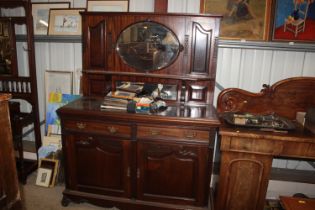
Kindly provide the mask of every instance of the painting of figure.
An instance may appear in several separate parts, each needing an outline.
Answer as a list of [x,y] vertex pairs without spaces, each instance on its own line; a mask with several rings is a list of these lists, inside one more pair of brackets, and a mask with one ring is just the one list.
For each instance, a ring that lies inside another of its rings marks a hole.
[[275,13],[273,35],[273,40],[278,41],[308,42],[315,42],[315,0],[276,0],[274,12]]
[[234,39],[257,40],[267,40],[269,35],[269,20],[271,8],[271,4],[269,0],[265,1],[266,0],[204,0],[204,12],[212,14],[220,14],[224,16],[221,22],[220,37],[224,39]]

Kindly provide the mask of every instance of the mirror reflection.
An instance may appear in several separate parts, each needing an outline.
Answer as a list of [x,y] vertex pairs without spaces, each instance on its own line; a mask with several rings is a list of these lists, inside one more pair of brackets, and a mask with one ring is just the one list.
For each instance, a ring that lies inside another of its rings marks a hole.
[[178,40],[174,33],[164,26],[157,23],[151,22],[145,21],[147,22],[140,22],[132,25],[127,28],[122,32],[117,41],[116,49],[118,53],[125,63],[136,69],[144,71],[149,71],[154,70],[161,69],[171,64],[176,58],[179,52],[180,45]]
[[10,35],[10,21],[0,20],[0,74],[11,74],[12,72],[11,63],[12,65],[12,55]]
[[116,90],[118,90],[122,93],[126,92],[127,93],[134,93],[137,97],[144,96],[142,95],[148,96],[147,93],[151,92],[150,93],[149,95],[165,100],[177,100],[177,85],[167,84],[158,84],[150,83],[133,82],[121,81],[117,81],[116,84]]

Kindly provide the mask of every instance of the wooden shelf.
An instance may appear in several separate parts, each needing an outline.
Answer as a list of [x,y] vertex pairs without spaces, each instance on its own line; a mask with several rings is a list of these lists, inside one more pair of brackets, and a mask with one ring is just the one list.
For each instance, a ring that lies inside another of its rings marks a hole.
[[315,184],[315,180],[314,179],[315,175],[315,171],[305,170],[286,169],[284,168],[272,168],[270,178],[272,180],[276,180],[292,182],[297,182],[304,183]]
[[256,49],[265,50],[271,50],[290,51],[296,51],[311,52],[315,52],[315,46],[314,44],[306,43],[284,42],[272,42],[254,41],[250,41],[230,40],[222,40],[220,38],[218,44],[219,48],[231,48],[236,49],[234,48],[245,49],[253,49],[258,50]]
[[[81,43],[82,41],[82,39],[80,35],[76,35],[68,36],[70,35],[65,36],[61,35],[35,35],[34,37],[34,41],[37,42],[48,42],[65,43]],[[26,35],[16,35],[16,41],[21,42],[27,41],[26,40]]]

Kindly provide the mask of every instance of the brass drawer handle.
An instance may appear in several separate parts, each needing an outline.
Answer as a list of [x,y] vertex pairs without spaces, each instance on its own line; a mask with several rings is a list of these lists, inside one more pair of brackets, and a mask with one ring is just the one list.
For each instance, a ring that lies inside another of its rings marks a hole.
[[108,131],[112,134],[117,133],[117,128],[113,127],[114,126],[111,126],[107,127]]
[[81,140],[77,142],[77,144],[82,145],[90,145],[90,144],[93,139],[93,137],[89,137],[85,140]]
[[161,132],[158,130],[152,130],[150,131],[152,136],[160,135]]
[[77,128],[81,129],[85,129],[86,128],[86,124],[84,123],[76,123]]
[[190,133],[186,133],[185,137],[186,135],[186,138],[195,138],[197,136],[196,132],[188,132]]

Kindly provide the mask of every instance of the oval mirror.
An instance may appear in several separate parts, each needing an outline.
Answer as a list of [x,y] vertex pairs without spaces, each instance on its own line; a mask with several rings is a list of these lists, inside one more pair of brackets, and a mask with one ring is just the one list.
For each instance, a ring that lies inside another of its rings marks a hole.
[[174,33],[163,25],[156,23],[147,21],[145,22],[140,22],[132,25],[126,28],[120,35],[117,41],[116,50],[124,62],[128,65],[136,69],[143,71],[150,71],[164,68],[174,62],[178,55],[180,47],[180,43]]

